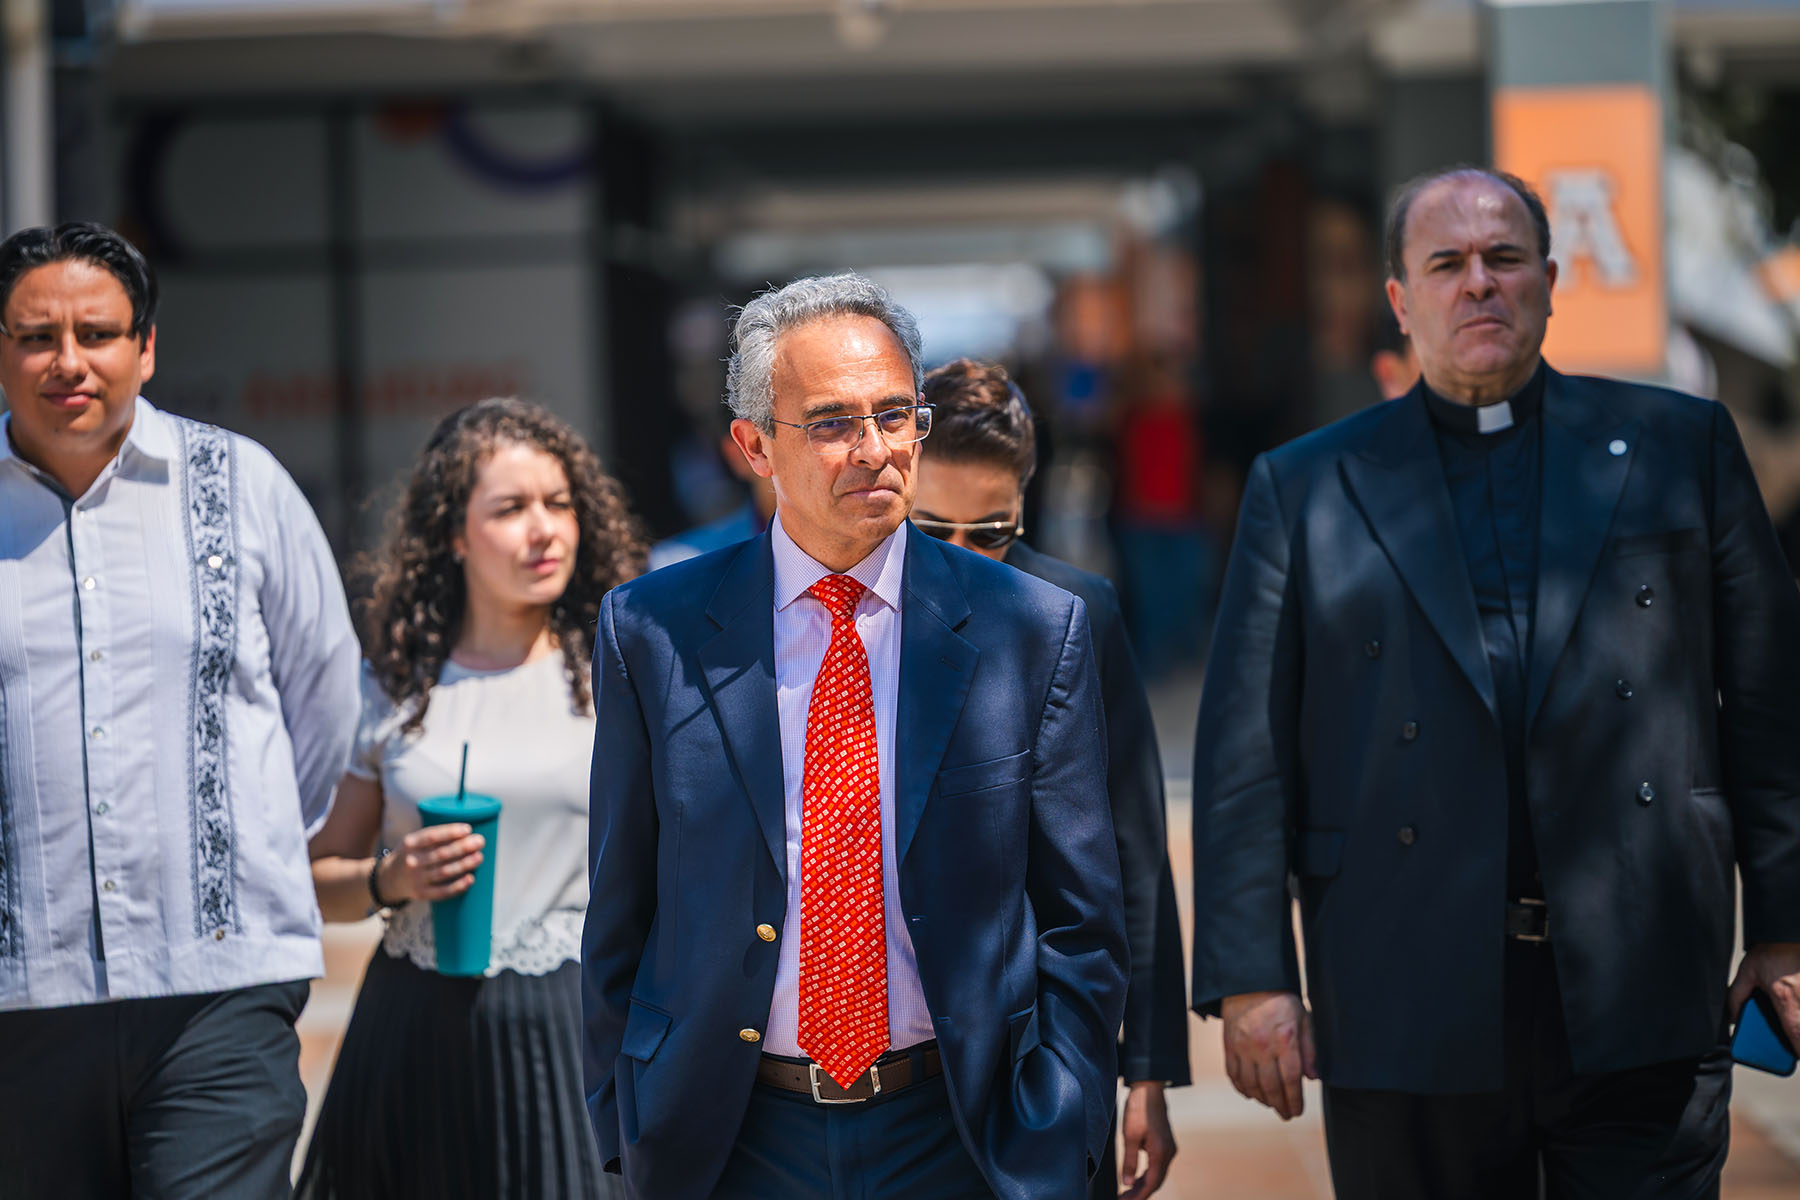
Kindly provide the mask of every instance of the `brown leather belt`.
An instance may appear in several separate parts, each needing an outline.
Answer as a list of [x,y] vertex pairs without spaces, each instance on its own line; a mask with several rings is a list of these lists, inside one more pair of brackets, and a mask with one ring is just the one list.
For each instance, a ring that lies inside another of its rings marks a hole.
[[1505,932],[1508,938],[1526,942],[1541,943],[1550,941],[1549,918],[1547,904],[1543,899],[1523,898],[1508,902],[1506,907]]
[[940,1074],[942,1069],[938,1045],[935,1039],[912,1047],[884,1054],[847,1089],[841,1087],[813,1061],[765,1054],[758,1065],[757,1082],[808,1096],[820,1104],[840,1104],[859,1103],[906,1088]]

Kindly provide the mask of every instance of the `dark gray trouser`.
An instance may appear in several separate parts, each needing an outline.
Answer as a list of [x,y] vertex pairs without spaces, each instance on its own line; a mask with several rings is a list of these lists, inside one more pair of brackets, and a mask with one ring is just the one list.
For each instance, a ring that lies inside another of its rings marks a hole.
[[254,1200],[289,1196],[289,1169],[307,1104],[298,1072],[299,1041],[294,1024],[310,993],[307,980],[227,992],[0,1013],[0,1200],[64,1200],[69,1197],[199,1200],[202,1196]]
[[1326,1087],[1324,1113],[1334,1187],[1338,1200],[1713,1200],[1719,1196],[1721,1171],[1728,1151],[1731,1062],[1724,1044],[1705,1056],[1601,1074],[1576,1075],[1572,1069],[1549,945],[1508,942],[1506,1016],[1507,1085],[1501,1092],[1446,1096]]

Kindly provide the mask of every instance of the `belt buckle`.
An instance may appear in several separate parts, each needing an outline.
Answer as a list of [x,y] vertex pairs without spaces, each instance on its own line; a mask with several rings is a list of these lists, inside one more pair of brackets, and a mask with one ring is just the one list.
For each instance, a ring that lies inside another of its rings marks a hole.
[[1544,943],[1549,941],[1549,929],[1547,907],[1547,901],[1543,899],[1531,898],[1521,898],[1513,902],[1525,908],[1545,910],[1543,916],[1543,933],[1539,934],[1527,933],[1514,934],[1514,940],[1531,943]]
[[809,1062],[809,1076],[812,1097],[816,1103],[823,1105],[836,1105],[859,1104],[882,1093],[878,1064],[872,1062],[868,1072],[872,1085],[871,1097],[857,1097],[827,1098],[820,1095],[820,1065],[816,1062]]

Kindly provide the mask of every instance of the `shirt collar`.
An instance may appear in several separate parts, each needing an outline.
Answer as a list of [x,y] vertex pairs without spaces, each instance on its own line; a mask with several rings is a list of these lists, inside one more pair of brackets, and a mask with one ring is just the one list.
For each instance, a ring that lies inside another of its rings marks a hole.
[[167,463],[173,461],[177,454],[177,439],[172,426],[173,419],[156,408],[140,394],[137,398],[133,421],[124,444],[143,457]]
[[1509,398],[1489,405],[1477,406],[1463,404],[1443,398],[1421,381],[1421,388],[1430,417],[1437,428],[1468,436],[1492,435],[1525,424],[1540,410],[1545,387],[1545,364],[1541,362],[1524,385]]
[[[799,547],[786,532],[778,512],[770,524],[774,566],[774,601],[777,610],[785,610],[821,579],[836,573],[823,566]],[[902,522],[897,529],[880,543],[859,563],[842,573],[854,578],[891,609],[899,611],[905,552],[906,523]]]

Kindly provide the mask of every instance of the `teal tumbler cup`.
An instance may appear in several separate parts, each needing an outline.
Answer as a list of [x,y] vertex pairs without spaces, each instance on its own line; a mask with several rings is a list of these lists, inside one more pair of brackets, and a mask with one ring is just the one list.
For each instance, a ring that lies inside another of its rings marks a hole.
[[482,861],[473,874],[473,884],[457,897],[431,902],[438,973],[453,976],[481,976],[489,964],[492,930],[494,881],[497,847],[497,827],[503,803],[492,797],[470,793],[459,799],[454,795],[422,799],[417,804],[424,825],[431,826],[464,822],[485,839]]

